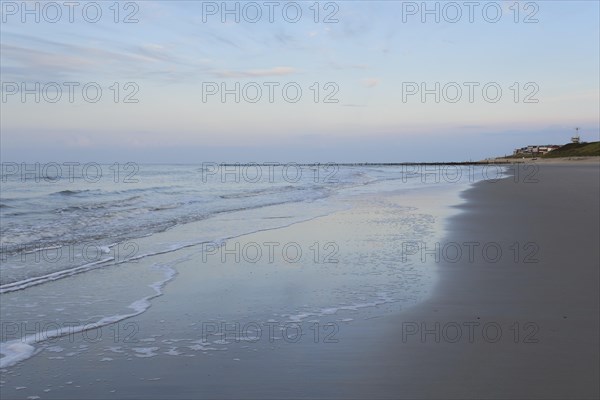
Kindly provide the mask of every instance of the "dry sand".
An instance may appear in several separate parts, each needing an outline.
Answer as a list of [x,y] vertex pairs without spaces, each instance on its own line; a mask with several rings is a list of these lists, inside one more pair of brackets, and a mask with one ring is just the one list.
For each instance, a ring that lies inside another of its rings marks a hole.
[[550,164],[575,164],[579,165],[584,164],[589,164],[596,165],[600,164],[600,157],[596,156],[586,156],[584,157],[570,157],[548,158],[536,158],[535,160],[531,158],[498,158],[490,161],[495,163],[504,164],[504,163],[515,164],[543,164],[541,165]]

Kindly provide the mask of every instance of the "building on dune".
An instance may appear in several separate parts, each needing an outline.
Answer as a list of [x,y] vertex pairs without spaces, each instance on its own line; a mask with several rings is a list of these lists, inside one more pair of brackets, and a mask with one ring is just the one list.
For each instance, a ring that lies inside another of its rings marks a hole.
[[546,154],[561,147],[562,146],[556,145],[530,145],[525,147],[519,148],[514,150],[513,155],[517,156],[520,155],[531,155],[535,156],[542,155]]

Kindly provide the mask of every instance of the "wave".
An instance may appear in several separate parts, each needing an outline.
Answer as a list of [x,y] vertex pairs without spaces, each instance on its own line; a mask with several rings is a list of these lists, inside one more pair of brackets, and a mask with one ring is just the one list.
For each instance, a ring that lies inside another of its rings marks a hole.
[[88,189],[80,190],[74,190],[66,189],[68,190],[63,190],[49,194],[52,196],[60,195],[63,196],[69,196],[76,195],[78,194],[91,192],[92,191]]
[[287,185],[282,187],[272,188],[268,188],[253,190],[248,190],[240,192],[228,194],[218,196],[223,199],[232,199],[253,197],[267,194],[278,194],[286,192],[307,190],[307,188],[299,186]]
[[164,286],[177,275],[177,271],[168,266],[162,265],[164,272],[164,279],[148,286],[156,292],[154,294],[135,301],[128,306],[134,312],[127,314],[114,315],[102,318],[95,322],[77,326],[74,327],[70,326],[49,331],[42,335],[36,333],[17,339],[0,344],[0,353],[4,356],[0,358],[0,369],[7,368],[12,366],[31,357],[36,354],[36,350],[33,345],[38,343],[81,332],[100,328],[140,315],[150,308],[151,304],[151,300],[162,295]]
[[5,284],[0,286],[0,294],[12,292],[25,289],[26,288],[70,276],[90,270],[99,265],[107,263],[114,260],[114,257],[108,257],[108,258],[85,264],[80,266],[59,271],[44,275],[26,279],[19,281]]
[[289,322],[300,322],[309,317],[320,317],[338,314],[338,311],[357,311],[364,308],[378,307],[378,306],[398,301],[385,292],[379,292],[377,295],[377,299],[373,301],[364,303],[356,303],[348,305],[342,305],[335,307],[322,308],[311,312],[304,312],[296,314],[283,314],[282,316],[289,318]]
[[[204,240],[177,244],[172,246],[167,249],[141,254],[112,263],[110,261],[115,261],[114,257],[110,257],[90,263],[75,267],[43,275],[5,284],[0,286],[0,294],[8,293],[22,290],[49,282],[79,274],[96,268],[112,266],[126,263],[138,261],[145,258],[175,252],[187,248],[208,244],[223,243],[229,240],[241,237],[245,235],[277,229],[289,226],[321,217],[324,215],[319,215],[285,224],[263,229],[251,230],[240,234],[218,239],[211,241]],[[116,243],[108,247],[116,246],[120,244]],[[153,236],[151,234],[145,236]]]
[[136,196],[132,196],[128,198],[122,199],[116,199],[111,201],[97,202],[86,204],[82,204],[59,208],[55,209],[49,212],[60,213],[76,211],[88,211],[102,209],[121,208],[126,207],[133,206],[133,202],[142,198],[142,196],[138,195]]
[[120,190],[108,193],[113,194],[121,194],[132,193],[149,192],[154,193],[167,191],[168,194],[179,194],[183,193],[174,189],[189,189],[189,187],[180,185],[165,185],[163,186],[155,186],[143,188],[135,188]]
[[175,209],[181,206],[183,204],[181,203],[178,203],[174,204],[167,204],[149,208],[149,211],[160,211],[164,210]]
[[[328,196],[327,191],[315,191],[313,196],[300,199],[275,199],[258,204],[246,205],[235,207],[224,205],[209,211],[195,212],[191,210],[183,214],[163,219],[152,218],[141,223],[137,221],[114,226],[106,223],[101,226],[102,229],[85,231],[75,236],[67,236],[55,234],[53,228],[47,227],[49,235],[45,237],[9,245],[2,248],[2,252],[8,255],[19,254],[23,249],[59,245],[73,245],[80,243],[102,241],[110,237],[120,241],[133,240],[137,238],[162,232],[175,226],[192,223],[218,215],[258,209],[283,204],[317,200]],[[178,206],[169,205],[116,210],[123,213],[119,214],[126,215],[133,211],[154,212],[161,210],[174,209],[181,206],[181,202]],[[86,206],[72,206],[76,208],[67,207],[54,212],[58,213],[73,211],[82,207],[84,211]],[[107,218],[107,213],[102,216],[95,215],[94,218]],[[76,214],[72,214],[76,218],[81,218]]]

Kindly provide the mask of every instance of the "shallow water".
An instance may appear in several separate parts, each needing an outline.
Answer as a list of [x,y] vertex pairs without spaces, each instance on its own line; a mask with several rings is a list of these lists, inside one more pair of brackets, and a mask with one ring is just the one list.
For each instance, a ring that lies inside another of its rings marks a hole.
[[[2,346],[3,390],[16,390],[23,371],[51,362],[90,366],[114,361],[176,357],[186,360],[200,353],[228,352],[234,360],[249,352],[262,352],[280,343],[316,342],[337,339],[343,327],[347,336],[358,321],[375,318],[382,312],[395,312],[416,303],[430,291],[436,275],[433,268],[401,259],[403,241],[433,240],[443,234],[445,217],[456,211],[448,207],[461,201],[458,194],[476,180],[465,173],[461,181],[426,181],[418,174],[409,175],[400,167],[351,167],[338,171],[341,178],[335,183],[302,182],[290,190],[290,182],[263,182],[259,190],[248,181],[224,188],[220,179],[210,187],[195,188],[189,179],[195,168],[187,166],[151,167],[170,171],[157,173],[138,191],[148,198],[131,207],[144,216],[139,221],[141,232],[129,217],[117,222],[109,216],[103,229],[121,233],[99,243],[106,244],[119,235],[122,241],[107,245],[112,249],[132,243],[135,251],[118,257],[107,252],[108,261],[91,265],[76,258],[60,257],[58,262],[31,262],[31,245],[47,249],[50,239],[29,243],[19,252],[5,247],[7,259],[2,265]],[[45,188],[17,188],[2,194],[10,199],[31,192],[22,207],[23,214],[37,200],[42,219],[62,223],[54,214],[60,202],[40,205],[56,194]],[[74,240],[91,240],[101,229],[92,224],[65,237],[48,231],[37,236],[53,237],[52,247],[69,247]],[[180,199],[193,197],[192,191],[206,191],[203,210],[220,210],[199,219],[182,217],[192,206]],[[12,206],[5,238],[21,224],[25,229],[37,229],[28,215],[18,222],[19,214]],[[152,217],[141,211],[165,202],[159,193],[168,193],[182,193],[171,202],[179,205],[156,210]],[[97,216],[97,207],[71,208],[78,214]],[[118,198],[123,190],[107,184],[102,190]],[[225,205],[224,192],[229,191],[228,198],[245,199],[243,204]],[[85,201],[92,205],[101,195],[84,194]],[[177,176],[176,184],[164,178],[168,174]],[[83,374],[77,378],[90,382],[91,376]],[[163,229],[162,222],[167,221],[171,228]],[[155,231],[146,230],[154,221]],[[40,385],[30,381],[38,393]],[[111,207],[121,207],[117,199]]]

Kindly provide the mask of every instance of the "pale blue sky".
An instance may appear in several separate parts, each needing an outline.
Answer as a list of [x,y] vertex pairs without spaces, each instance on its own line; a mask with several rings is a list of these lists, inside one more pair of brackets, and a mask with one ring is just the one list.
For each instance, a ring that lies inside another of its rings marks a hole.
[[[409,16],[413,4],[420,8],[422,2],[369,2],[355,1],[319,2],[320,22],[314,23],[313,1],[301,2],[302,16],[297,23],[286,22],[281,11],[286,2],[276,2],[274,22],[268,22],[268,8],[259,0],[263,14],[258,23],[222,21],[220,13],[202,16],[213,4],[220,8],[222,2],[135,2],[139,10],[120,2],[120,21],[133,10],[138,23],[115,23],[111,1],[98,3],[104,14],[96,24],[85,21],[80,5],[70,23],[66,6],[58,23],[49,23],[42,14],[39,24],[29,14],[24,24],[21,19],[23,10],[14,10],[11,2],[2,1],[1,70],[3,85],[1,155],[3,161],[67,161],[71,160],[161,162],[245,161],[330,161],[334,162],[457,161],[501,155],[528,144],[565,143],[576,125],[581,127],[584,141],[599,140],[599,36],[599,1],[477,2],[471,24],[465,2],[457,2],[463,14],[459,22],[435,21],[431,14],[423,24],[420,10]],[[33,85],[37,82],[80,83],[70,104],[66,85],[60,102],[34,101],[34,95],[6,94],[11,83]],[[402,99],[406,82],[426,83],[428,87],[456,81],[463,89],[463,98],[454,104],[430,95],[422,103],[419,94]],[[232,88],[249,84],[263,88],[262,97],[254,104],[243,99],[236,104],[230,94],[222,104],[219,93],[203,101],[202,88],[211,83]],[[82,97],[81,85],[95,81],[104,89],[98,103],[89,103]],[[482,98],[481,86],[493,81],[504,91],[496,104]],[[297,103],[285,102],[280,88],[291,82],[303,90]],[[494,17],[494,4],[502,5],[502,16],[497,23],[487,22],[481,12],[488,2],[489,17]],[[123,97],[134,89],[128,82],[137,84],[136,104],[123,102]],[[464,82],[478,82],[472,104]],[[336,103],[323,103],[323,96],[337,87]],[[269,103],[266,82],[276,82],[273,103]],[[523,103],[524,97],[536,88],[538,103]],[[322,23],[322,19],[333,10],[338,23]],[[524,18],[535,10],[536,23],[523,23]],[[113,101],[114,83],[119,83],[119,103]],[[513,100],[515,81],[520,85],[519,102]],[[320,89],[320,102],[314,103],[314,82]],[[427,2],[428,7],[443,7],[447,2]],[[515,2],[519,5],[519,23],[515,23]]]

